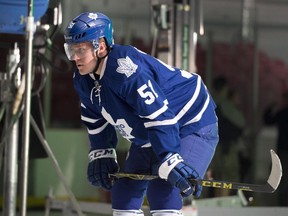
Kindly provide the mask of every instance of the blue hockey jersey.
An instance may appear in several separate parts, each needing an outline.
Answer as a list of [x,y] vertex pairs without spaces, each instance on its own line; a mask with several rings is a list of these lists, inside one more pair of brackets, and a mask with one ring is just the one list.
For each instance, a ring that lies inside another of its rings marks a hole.
[[116,131],[135,145],[142,145],[150,143],[156,154],[161,158],[169,152],[179,153],[180,149],[180,139],[196,131],[202,127],[216,122],[217,118],[214,111],[215,105],[207,89],[199,75],[172,67],[151,56],[146,54],[131,46],[115,45],[111,49],[110,53],[104,60],[104,64],[99,78],[94,77],[93,73],[86,75],[81,75],[76,70],[74,74],[74,86],[80,98],[81,104],[81,118],[83,122],[87,127],[92,149],[110,148],[116,146],[117,142]]

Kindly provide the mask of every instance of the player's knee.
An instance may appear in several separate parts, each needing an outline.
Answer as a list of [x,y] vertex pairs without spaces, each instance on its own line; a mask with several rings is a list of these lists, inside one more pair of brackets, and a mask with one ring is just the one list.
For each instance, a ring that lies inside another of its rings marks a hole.
[[141,210],[121,210],[113,209],[113,216],[144,216],[143,211]]
[[178,210],[155,210],[151,211],[152,216],[183,216],[182,211]]

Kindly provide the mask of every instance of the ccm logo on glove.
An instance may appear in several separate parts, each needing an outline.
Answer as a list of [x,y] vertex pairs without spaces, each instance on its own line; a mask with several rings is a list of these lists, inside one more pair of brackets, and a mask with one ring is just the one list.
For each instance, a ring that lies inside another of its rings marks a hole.
[[168,176],[171,171],[178,163],[183,162],[183,160],[181,156],[178,154],[174,154],[170,153],[164,158],[167,158],[166,161],[163,162],[159,168],[159,177],[166,180],[168,179]]
[[119,171],[119,166],[116,160],[116,153],[115,149],[111,148],[107,149],[99,149],[91,151],[88,156],[90,160],[90,161],[88,165],[87,174],[89,182],[93,185],[97,187],[101,187],[106,190],[110,190],[112,187],[112,182],[109,175],[110,173],[114,173]]
[[116,152],[114,148],[110,148],[108,149],[100,149],[91,151],[88,156],[90,161],[90,162],[96,159],[105,158],[116,158]]
[[201,185],[195,184],[190,183],[189,178],[196,179],[200,178],[200,177],[197,171],[192,167],[184,163],[184,161],[180,155],[176,153],[175,154],[171,153],[169,153],[163,160],[163,161],[160,166],[158,171],[160,178],[164,179],[171,183],[175,187],[179,188],[180,192],[183,197],[186,197],[192,194],[196,196],[197,197],[199,197],[201,193],[202,187]]

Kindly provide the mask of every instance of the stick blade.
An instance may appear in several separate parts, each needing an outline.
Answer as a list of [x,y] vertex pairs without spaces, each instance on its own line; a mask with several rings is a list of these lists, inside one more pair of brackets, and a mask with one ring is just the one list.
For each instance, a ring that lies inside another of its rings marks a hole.
[[280,181],[282,177],[282,167],[281,162],[278,156],[275,152],[275,151],[271,149],[270,151],[271,155],[272,162],[272,166],[270,175],[267,181],[268,184],[273,188],[272,191],[273,192],[277,189],[280,183]]

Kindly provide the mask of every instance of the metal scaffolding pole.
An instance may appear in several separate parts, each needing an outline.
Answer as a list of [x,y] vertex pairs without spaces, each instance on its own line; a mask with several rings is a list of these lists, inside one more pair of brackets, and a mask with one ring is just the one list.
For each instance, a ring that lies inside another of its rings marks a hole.
[[26,77],[25,82],[25,86],[24,109],[24,114],[23,118],[24,128],[24,142],[22,146],[21,161],[21,173],[20,180],[21,184],[20,203],[20,216],[26,216],[27,206],[27,196],[28,174],[29,152],[30,119],[31,105],[31,86],[32,86],[31,82],[32,58],[33,44],[33,40],[35,28],[33,13],[33,7],[34,1],[30,0],[28,2],[28,15],[26,21],[26,33],[25,54],[26,58],[25,67],[25,73]]
[[159,13],[157,21],[156,25],[161,31],[159,34],[157,31],[157,36],[167,34],[167,58],[165,62],[169,64],[191,72],[197,72],[196,61],[196,50],[197,38],[198,34],[203,35],[204,33],[202,7],[202,0],[152,0],[151,2],[152,8],[156,14]]
[[16,80],[20,80],[21,73],[21,69],[17,66],[20,61],[20,51],[18,47],[17,43],[15,43],[14,49],[9,51],[8,60],[8,82],[10,87],[9,94],[9,100],[7,101],[5,121],[5,131],[9,133],[5,142],[5,147],[4,173],[3,204],[3,215],[8,216],[16,216],[17,191],[18,166],[18,120],[14,121],[13,119],[12,106],[13,99],[15,95],[12,95],[12,84],[19,85]]

